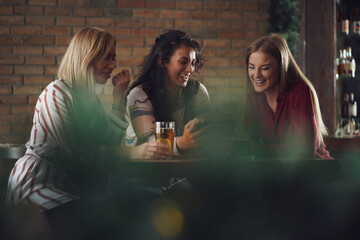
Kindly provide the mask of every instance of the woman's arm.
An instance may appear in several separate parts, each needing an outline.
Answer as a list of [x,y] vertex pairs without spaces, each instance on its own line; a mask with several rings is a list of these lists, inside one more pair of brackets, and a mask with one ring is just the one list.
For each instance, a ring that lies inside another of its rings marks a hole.
[[113,100],[112,113],[117,116],[121,119],[123,119],[124,113],[124,101],[125,93],[130,82],[130,74],[128,70],[122,70],[113,77],[112,81],[113,87],[114,85],[113,94]]
[[127,98],[127,106],[128,116],[135,134],[136,134],[137,138],[137,145],[150,141],[155,141],[154,135],[155,123],[155,119],[153,111],[153,107],[148,97],[144,91],[139,87],[132,89]]

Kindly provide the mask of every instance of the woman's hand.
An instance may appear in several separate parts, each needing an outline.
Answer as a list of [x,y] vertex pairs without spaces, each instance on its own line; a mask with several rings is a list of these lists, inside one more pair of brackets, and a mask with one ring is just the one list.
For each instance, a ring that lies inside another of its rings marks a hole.
[[129,157],[132,159],[164,159],[169,157],[169,154],[168,145],[159,143],[152,142],[148,142],[135,147],[130,147],[129,152]]
[[114,104],[120,106],[122,105],[127,88],[130,82],[130,74],[128,70],[124,69],[115,75],[112,80],[112,83],[114,87],[113,94],[114,100]]
[[177,138],[176,145],[177,143],[177,148],[180,150],[189,150],[195,148],[199,146],[203,140],[204,136],[204,134],[207,130],[207,128],[205,128],[198,130],[197,131],[196,126],[202,121],[197,118],[194,118],[194,119],[190,121],[185,125],[184,130],[183,136]]

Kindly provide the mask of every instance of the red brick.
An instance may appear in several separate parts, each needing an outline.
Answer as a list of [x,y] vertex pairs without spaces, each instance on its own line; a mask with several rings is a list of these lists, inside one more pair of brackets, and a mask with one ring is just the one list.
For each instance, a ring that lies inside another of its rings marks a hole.
[[243,88],[239,87],[234,87],[235,86],[231,87],[219,87],[218,90],[218,94],[233,95],[239,95],[243,92]]
[[37,96],[28,96],[28,103],[30,104],[34,104],[34,106],[37,102],[39,97]]
[[146,27],[150,27],[167,28],[173,28],[174,26],[174,21],[171,19],[158,19],[150,20],[150,19],[146,21]]
[[136,47],[132,50],[134,50],[134,56],[139,56],[144,57],[144,56],[149,54],[150,53],[150,49],[152,48],[148,47],[136,48]]
[[232,8],[232,10],[241,11],[243,12],[248,11],[258,11],[259,9],[258,3],[233,3]]
[[56,45],[61,46],[61,45],[65,45],[68,46],[72,38],[72,36],[56,36]]
[[268,28],[269,23],[267,22],[258,22],[259,27],[259,31],[263,32],[267,32],[266,31]]
[[177,5],[177,9],[191,9],[193,10],[198,9],[202,9],[202,2],[200,1],[176,1]]
[[159,30],[157,29],[152,29],[145,28],[141,29],[134,29],[134,36],[137,37],[154,37],[158,36],[159,32]]
[[15,73],[18,74],[43,74],[44,71],[42,66],[38,66],[34,65],[33,66],[27,65],[18,65],[20,66],[15,66]]
[[14,26],[13,28],[12,26],[13,34],[16,35],[40,35],[41,33],[41,27],[39,26]]
[[55,23],[55,18],[53,17],[44,17],[46,16],[39,17],[35,17],[30,16],[26,17],[26,24],[29,25],[54,25]]
[[194,19],[215,19],[216,17],[216,15],[214,11],[192,11],[191,14],[191,18]]
[[64,55],[57,55],[56,57],[56,61],[59,65],[61,63],[63,56]]
[[142,9],[134,9],[133,12],[133,17],[136,18],[157,18],[159,15],[159,10]]
[[40,85],[16,85],[18,86],[14,86],[14,95],[20,95],[24,94],[35,95],[39,95],[42,91],[42,89]]
[[24,58],[25,60],[24,56],[0,56],[0,64],[24,64]]
[[12,113],[15,114],[32,114],[34,113],[35,105],[21,104],[19,105],[13,105],[12,108]]
[[54,37],[52,36],[28,36],[27,39],[27,44],[30,45],[53,45],[55,41]]
[[131,30],[130,28],[122,28],[117,27],[113,28],[105,28],[107,29],[104,29],[112,35],[116,37],[116,36],[123,37],[127,36],[131,36],[132,31]]
[[245,48],[245,49],[249,47],[252,42],[252,41],[247,39],[245,40],[233,40],[232,43],[232,47],[235,48]]
[[120,18],[122,19],[117,19],[116,21],[116,25],[119,27],[143,27],[144,25],[144,20],[140,19],[124,19]]
[[119,7],[128,8],[145,8],[146,6],[146,0],[118,0],[117,2],[117,6]]
[[143,57],[118,57],[117,60],[117,65],[120,66],[137,66],[141,64],[143,60]]
[[217,56],[222,57],[238,57],[242,56],[243,52],[242,50],[232,49],[218,49],[217,54]]
[[213,104],[213,97],[212,96],[216,94],[216,87],[214,87],[208,86],[210,87],[206,87],[208,92],[210,96],[211,101]]
[[[36,75],[38,76],[24,76],[24,84],[26,85],[31,84],[29,85],[34,84],[44,84],[49,83],[53,80],[49,77],[41,75]],[[50,82],[49,80],[50,78]]]
[[42,54],[43,50],[43,48],[42,47],[32,46],[15,46],[14,49],[14,54],[33,54],[37,55]]
[[144,42],[143,38],[118,38],[117,41],[117,45],[122,46],[144,46]]
[[1,86],[0,89],[0,94],[11,94],[12,93],[12,89],[11,86]]
[[[13,66],[1,66],[0,64],[0,74],[13,74],[14,70],[13,72]],[[1,80],[1,75],[0,78]]]
[[205,69],[204,67],[201,71],[201,75],[204,76],[216,76],[217,74],[216,69],[214,68],[207,67],[205,63]]
[[[56,25],[63,26],[84,26],[85,24],[85,18],[81,17],[57,17],[57,20]],[[87,23],[90,25],[92,25],[89,22]]]
[[56,16],[72,16],[73,14],[73,8],[69,7],[46,7],[45,10],[45,15]]
[[243,20],[244,18],[243,14],[241,13],[243,12],[237,12],[224,11],[216,13],[218,14],[218,19],[231,20]]
[[265,32],[253,31],[255,32],[246,31],[245,34],[245,38],[247,39],[254,40],[267,34]]
[[47,56],[28,56],[27,59],[27,64],[42,65],[51,65],[55,64],[55,57]]
[[48,55],[63,55],[66,51],[67,47],[63,46],[56,46],[54,47],[45,47],[44,49],[44,53]]
[[0,44],[3,45],[18,45],[23,44],[24,40],[24,38],[23,37],[15,36],[16,37],[8,36],[0,36]]
[[231,62],[231,66],[236,67],[243,67],[244,69],[245,65],[245,58],[244,54],[242,54],[239,59],[232,59]]
[[154,45],[156,37],[148,37],[146,38],[145,39],[145,46],[148,47],[152,47]]
[[220,2],[205,2],[205,6],[204,9],[209,10],[229,10],[230,8],[230,4],[231,3],[222,1]]
[[246,20],[263,21],[267,21],[269,18],[269,14],[264,12],[246,12],[245,14],[245,18]]
[[204,42],[204,47],[214,47],[218,48],[219,47],[226,48],[230,47],[230,42],[229,40],[221,39],[205,39]]
[[175,28],[193,28],[197,29],[198,28],[202,28],[202,21],[200,20],[175,20]]
[[232,29],[236,29],[249,30],[256,30],[258,27],[258,23],[256,22],[252,22],[246,21],[242,22],[238,21],[233,21],[232,24]]
[[116,51],[117,56],[131,56],[132,54],[132,48],[130,47],[124,47],[120,46],[122,47],[118,47],[117,46]]
[[234,77],[236,78],[231,78],[230,80],[230,84],[231,86],[246,87],[246,77]]
[[25,5],[27,2],[27,0],[0,0],[0,4],[9,4],[16,5],[14,4],[19,5]]
[[210,29],[226,29],[230,27],[230,23],[227,21],[215,20],[211,21],[213,20],[205,20],[204,22],[205,28]]
[[24,6],[15,6],[15,10],[14,11],[15,15],[43,15],[43,7],[38,6],[40,7]]
[[43,30],[44,35],[70,35],[71,33],[71,28],[69,27],[44,27]]
[[0,16],[0,25],[23,25],[24,23],[24,17],[22,16]]
[[28,140],[28,135],[24,136],[26,135],[1,135],[0,138],[0,142],[5,143],[22,144],[24,144],[26,140],[27,138]]
[[[9,134],[11,131],[11,125],[1,125],[0,128],[0,134],[4,135],[5,134]],[[1,114],[1,110],[0,108],[0,112]],[[0,107],[1,109],[1,105]]]
[[203,51],[203,55],[207,58],[211,57],[215,57],[216,55],[216,53],[215,48],[205,48]]
[[211,58],[206,61],[206,66],[221,67],[225,67],[230,65],[230,62],[228,58]]
[[217,77],[207,77],[206,79],[205,77],[204,84],[207,86],[219,86],[230,85],[230,81],[229,78]]
[[27,121],[28,120],[26,115],[0,115],[0,124],[11,123],[26,123]]
[[259,11],[262,12],[267,12],[269,11],[270,3],[271,2],[262,2],[264,3],[259,3]]
[[2,77],[0,74],[0,84],[21,84],[22,80],[20,76],[6,76],[2,75]]
[[148,1],[148,6],[146,7],[151,8],[169,9],[173,9],[175,7],[175,3],[172,1],[162,0],[164,1],[159,0],[161,1]]
[[104,18],[87,18],[87,25],[94,26],[109,26],[114,27],[115,25],[115,19],[113,18],[106,18],[102,17]]
[[[57,75],[57,73],[58,67],[56,66],[45,66],[45,74],[48,75]],[[49,83],[53,80],[52,78],[50,82],[49,80]]]
[[7,95],[3,96],[5,95],[0,95],[0,104],[23,104],[27,103],[27,97],[25,96],[16,96],[12,95],[8,96]]
[[244,32],[240,31],[219,31],[218,33],[218,37],[221,38],[227,38],[236,39],[240,39],[244,38]]
[[0,15],[12,15],[13,13],[13,7],[11,6],[0,6]]
[[13,50],[12,46],[0,46],[0,53],[3,55],[7,55],[12,54]]
[[59,3],[57,4],[60,6],[86,6],[87,4],[87,0],[58,0]]
[[10,33],[10,27],[6,26],[0,26],[0,34],[5,34],[3,35],[8,34]]
[[75,8],[75,16],[88,17],[99,17],[103,15],[103,13],[102,9],[98,8]]
[[162,10],[161,13],[161,18],[187,18],[188,16],[188,11],[180,10]]
[[231,68],[221,68],[218,70],[218,74],[221,76],[241,76],[245,74],[245,73],[243,69]]
[[[20,134],[29,133],[26,135],[29,135],[32,127],[32,124],[20,124],[22,125],[15,124],[17,125],[13,125],[12,129],[12,133],[15,134]],[[32,113],[29,112],[28,114],[33,114],[34,111],[30,112]]]
[[57,0],[30,0],[28,1],[29,5],[56,5]]

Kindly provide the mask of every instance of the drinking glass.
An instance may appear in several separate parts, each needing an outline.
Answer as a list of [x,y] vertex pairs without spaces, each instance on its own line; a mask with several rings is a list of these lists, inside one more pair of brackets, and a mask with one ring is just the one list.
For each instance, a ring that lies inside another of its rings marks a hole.
[[171,159],[172,157],[174,143],[175,133],[175,122],[170,122],[158,121],[154,123],[156,124],[155,128],[155,136],[156,142],[161,143],[167,144],[169,147],[169,155]]

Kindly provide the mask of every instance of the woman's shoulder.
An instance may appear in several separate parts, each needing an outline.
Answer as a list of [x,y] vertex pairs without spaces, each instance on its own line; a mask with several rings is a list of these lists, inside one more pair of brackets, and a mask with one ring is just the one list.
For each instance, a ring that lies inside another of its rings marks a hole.
[[138,85],[140,86],[137,86],[130,90],[129,95],[128,93],[128,97],[132,98],[133,97],[147,97],[147,95],[144,90],[143,91],[142,85]]
[[303,81],[295,81],[297,82],[293,82],[290,87],[290,91],[293,92],[308,92],[309,90],[309,86]]
[[132,89],[130,91],[127,97],[127,105],[133,105],[137,102],[144,102],[150,98],[148,96],[142,88],[142,85],[138,85],[140,86],[135,87]]

